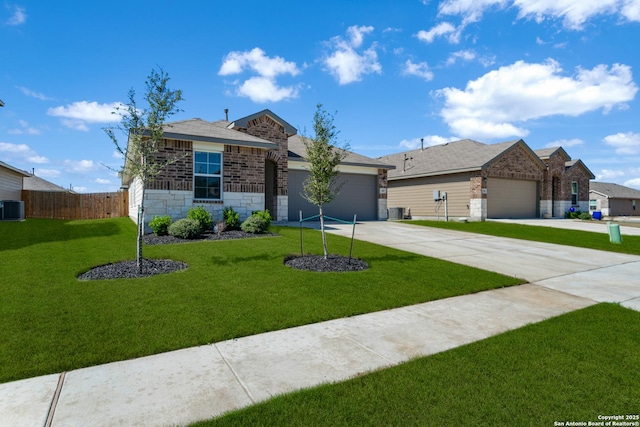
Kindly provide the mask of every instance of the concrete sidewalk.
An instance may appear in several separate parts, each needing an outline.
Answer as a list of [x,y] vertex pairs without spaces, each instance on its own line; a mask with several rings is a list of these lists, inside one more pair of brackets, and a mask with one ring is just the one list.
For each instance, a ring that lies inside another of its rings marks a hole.
[[[420,227],[396,223],[372,222],[357,225],[356,238],[438,258],[525,278],[533,283],[309,325],[192,348],[8,383],[0,384],[0,426],[6,426],[159,426],[182,425],[205,419],[264,400],[276,395],[328,382],[341,381],[372,370],[395,365],[415,357],[433,354],[603,301],[621,302],[625,306],[640,310],[640,257]],[[351,237],[351,226],[330,225],[330,232]]]

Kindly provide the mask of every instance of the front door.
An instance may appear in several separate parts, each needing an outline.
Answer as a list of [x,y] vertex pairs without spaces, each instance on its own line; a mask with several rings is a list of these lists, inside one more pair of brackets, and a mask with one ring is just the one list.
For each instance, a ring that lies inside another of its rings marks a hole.
[[277,216],[276,182],[277,176],[276,170],[277,166],[276,163],[270,160],[265,160],[265,194],[264,201],[265,199],[265,204],[264,208],[270,212],[271,217],[275,220]]

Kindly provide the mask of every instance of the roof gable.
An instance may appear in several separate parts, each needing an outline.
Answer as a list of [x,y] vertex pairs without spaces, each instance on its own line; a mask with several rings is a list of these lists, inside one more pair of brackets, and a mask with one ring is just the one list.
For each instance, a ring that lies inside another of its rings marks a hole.
[[571,158],[568,154],[562,147],[558,146],[559,147],[552,147],[541,149],[534,150],[534,153],[541,159],[546,160],[554,156],[554,155],[558,155],[562,157],[565,162],[571,160]]
[[287,136],[291,136],[297,134],[297,129],[281,118],[270,110],[266,109],[261,111],[242,118],[235,120],[227,126],[231,129],[238,127],[246,129],[251,121],[255,120],[263,116],[267,116],[282,126]]
[[577,160],[572,160],[565,162],[565,170],[569,170],[574,168],[575,167],[579,167],[583,169],[587,174],[589,177],[589,179],[595,179],[595,176],[580,159],[575,159]]

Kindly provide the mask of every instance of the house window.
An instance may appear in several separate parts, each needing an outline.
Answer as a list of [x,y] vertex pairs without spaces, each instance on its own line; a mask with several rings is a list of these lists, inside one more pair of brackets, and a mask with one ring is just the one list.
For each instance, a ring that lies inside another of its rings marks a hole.
[[222,153],[216,152],[202,152],[196,151],[194,158],[194,199],[200,199],[221,200],[222,168]]
[[597,199],[590,199],[589,202],[589,210],[592,211],[596,211],[597,209]]
[[571,202],[573,206],[577,206],[578,204],[578,182],[574,181],[572,182],[571,183]]

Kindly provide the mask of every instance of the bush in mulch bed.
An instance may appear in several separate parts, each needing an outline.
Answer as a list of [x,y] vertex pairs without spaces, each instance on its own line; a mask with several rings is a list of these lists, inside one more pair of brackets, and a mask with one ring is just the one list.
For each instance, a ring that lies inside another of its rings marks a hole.
[[364,261],[360,259],[347,257],[338,255],[329,255],[327,259],[320,255],[289,255],[284,260],[284,264],[292,268],[320,272],[335,272],[360,271],[368,269],[369,265]]
[[148,245],[182,243],[186,242],[204,240],[225,240],[262,237],[271,236],[278,236],[274,233],[262,233],[258,234],[254,233],[249,233],[239,230],[230,230],[220,233],[220,234],[209,232],[202,234],[192,239],[184,239],[177,237],[168,235],[156,236],[153,234],[147,234],[143,236],[144,242]]

